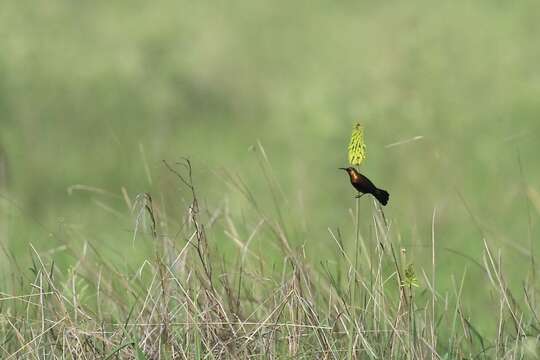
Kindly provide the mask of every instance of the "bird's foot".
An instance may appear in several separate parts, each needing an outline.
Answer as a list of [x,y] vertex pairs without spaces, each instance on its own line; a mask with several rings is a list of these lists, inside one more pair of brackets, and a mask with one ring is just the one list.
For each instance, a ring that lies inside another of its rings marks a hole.
[[364,193],[356,196],[354,197],[357,198],[357,199],[362,197],[367,194]]

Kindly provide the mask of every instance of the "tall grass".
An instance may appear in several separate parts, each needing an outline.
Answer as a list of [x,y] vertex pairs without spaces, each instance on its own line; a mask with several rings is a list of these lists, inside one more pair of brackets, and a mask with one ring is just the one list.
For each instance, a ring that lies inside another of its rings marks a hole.
[[[152,250],[137,268],[123,268],[86,241],[80,249],[76,242],[64,242],[65,249],[78,259],[74,266],[66,269],[55,265],[52,254],[40,253],[30,246],[31,269],[19,269],[19,260],[5,251],[14,272],[5,277],[6,285],[0,296],[0,352],[3,359],[39,358],[106,359],[223,359],[269,358],[342,359],[505,359],[538,358],[540,333],[538,283],[532,275],[523,281],[521,294],[512,293],[507,286],[501,257],[488,238],[484,238],[483,262],[479,264],[491,289],[486,306],[491,308],[497,325],[493,337],[485,337],[475,326],[475,314],[469,312],[461,297],[466,272],[453,277],[453,291],[440,292],[435,281],[438,273],[436,211],[432,223],[432,261],[426,268],[414,263],[413,253],[400,247],[392,222],[374,202],[372,214],[360,213],[358,199],[351,210],[351,238],[341,229],[327,229],[333,246],[327,249],[327,260],[314,264],[306,254],[309,239],[300,244],[291,240],[285,199],[261,145],[257,149],[262,175],[274,200],[275,210],[264,209],[238,175],[224,174],[229,186],[243,195],[250,205],[255,221],[241,221],[231,215],[226,203],[217,208],[208,208],[200,201],[189,160],[165,165],[189,195],[182,218],[170,217],[162,203],[146,192],[132,199],[124,192],[121,196],[133,209],[133,244],[149,243]],[[225,257],[213,241],[223,231],[235,248],[234,257]],[[370,222],[371,234],[363,234],[360,222]],[[276,250],[282,260],[278,265],[273,261]],[[256,238],[260,247],[252,246]]]

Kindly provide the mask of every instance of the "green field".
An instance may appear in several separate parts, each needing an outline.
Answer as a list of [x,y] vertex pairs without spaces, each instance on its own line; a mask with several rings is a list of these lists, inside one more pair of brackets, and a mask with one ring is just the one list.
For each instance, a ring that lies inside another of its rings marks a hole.
[[[540,212],[540,42],[540,2],[464,1],[434,3],[427,1],[375,3],[360,1],[233,2],[135,1],[77,3],[66,1],[39,3],[23,0],[3,3],[0,20],[0,358],[96,357],[183,358],[245,358],[249,340],[258,339],[250,354],[278,358],[540,358],[539,216]],[[298,315],[306,299],[320,318],[314,335],[287,327],[264,352],[264,336],[255,332],[217,354],[203,328],[171,327],[153,346],[144,342],[157,334],[134,326],[102,338],[91,335],[110,324],[134,321],[173,322],[180,305],[198,298],[196,315],[206,314],[197,293],[207,291],[206,305],[222,301],[224,317],[252,311],[259,325],[271,318],[277,323],[306,324],[313,314]],[[368,156],[360,170],[391,194],[384,221],[370,197],[356,201],[346,174],[337,168],[347,166],[347,147],[353,124],[360,121],[365,127]],[[193,194],[163,162],[186,175],[182,158],[190,158],[200,217],[188,221]],[[204,227],[203,258],[214,266],[208,279],[204,260],[197,262],[199,248],[188,245],[199,221]],[[178,300],[154,305],[162,311],[152,312],[144,297],[157,290],[154,275],[161,279],[162,297]],[[400,289],[398,277],[412,263],[420,286]],[[341,305],[349,319],[340,335],[329,334]],[[285,293],[266,310],[253,305],[277,289]],[[193,263],[194,281],[174,261],[181,254]],[[151,194],[156,227],[144,208],[143,193]],[[362,329],[381,331],[381,337],[364,335],[352,320],[366,316]],[[100,297],[99,282],[119,291],[116,296]],[[406,332],[399,345],[393,345],[392,324]],[[272,318],[282,301],[288,307],[282,317]],[[296,298],[284,296],[290,280]],[[303,293],[302,285],[328,294]],[[93,345],[82,346],[85,335]]]

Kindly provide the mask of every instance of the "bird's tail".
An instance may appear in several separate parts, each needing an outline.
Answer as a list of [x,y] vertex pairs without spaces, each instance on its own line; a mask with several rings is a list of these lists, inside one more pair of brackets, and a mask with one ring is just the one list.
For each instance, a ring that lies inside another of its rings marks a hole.
[[380,189],[376,189],[376,190],[373,195],[374,195],[377,200],[384,206],[386,206],[388,202],[389,198],[389,194],[387,191]]

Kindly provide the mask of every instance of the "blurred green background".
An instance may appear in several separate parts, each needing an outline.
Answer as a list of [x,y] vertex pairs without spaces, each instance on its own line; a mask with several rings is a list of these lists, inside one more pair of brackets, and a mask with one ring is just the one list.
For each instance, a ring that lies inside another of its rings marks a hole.
[[[287,218],[295,246],[304,245],[315,265],[336,247],[327,230],[341,228],[348,242],[354,240],[349,209],[354,209],[353,192],[345,174],[336,168],[346,165],[346,149],[353,124],[360,120],[365,126],[368,157],[361,170],[392,195],[386,211],[395,238],[417,264],[430,264],[431,218],[435,207],[438,279],[441,289],[451,288],[453,275],[458,281],[467,270],[466,288],[473,290],[465,296],[467,309],[485,310],[477,283],[488,281],[473,262],[455,250],[481,262],[484,236],[495,250],[501,249],[511,288],[519,289],[530,268],[531,243],[537,243],[540,182],[538,159],[540,123],[540,3],[536,1],[369,2],[361,1],[201,1],[37,2],[24,0],[4,2],[0,16],[0,145],[6,170],[2,186],[1,244],[24,262],[31,242],[40,251],[53,251],[60,264],[75,261],[58,248],[61,243],[82,244],[85,240],[127,262],[138,261],[148,255],[142,243],[132,243],[133,216],[120,195],[123,186],[132,199],[141,192],[150,191],[172,219],[180,217],[190,195],[163,166],[162,159],[174,162],[187,155],[193,162],[199,194],[206,209],[227,208],[250,231],[257,222],[238,192],[225,184],[224,172],[240,175],[268,213],[273,213],[270,194],[253,148],[259,140],[264,147],[286,199],[279,203]],[[372,229],[372,202],[363,198],[360,211],[366,238]],[[78,184],[99,188],[112,194],[77,191],[68,194],[69,187]],[[231,241],[219,231],[213,232],[213,242]],[[423,138],[395,146],[387,146],[419,136]]]

